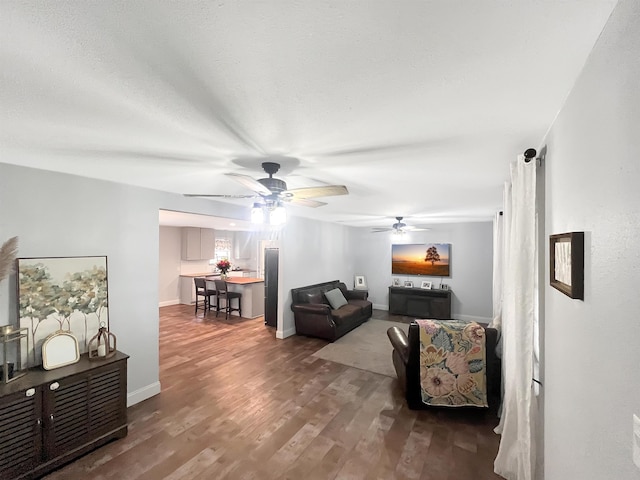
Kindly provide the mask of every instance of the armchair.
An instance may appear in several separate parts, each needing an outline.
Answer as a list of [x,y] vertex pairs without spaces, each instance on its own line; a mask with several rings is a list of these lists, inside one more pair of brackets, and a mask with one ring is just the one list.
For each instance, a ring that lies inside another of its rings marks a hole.
[[[387,330],[388,337],[393,347],[392,358],[399,382],[405,394],[408,406],[413,409],[433,408],[422,403],[420,380],[420,340],[419,327],[417,323],[413,322],[408,326],[408,335],[398,327],[392,327]],[[487,397],[490,408],[498,408],[501,396],[501,359],[496,355],[495,350],[498,339],[498,331],[493,328],[484,327],[486,343],[486,363]]]

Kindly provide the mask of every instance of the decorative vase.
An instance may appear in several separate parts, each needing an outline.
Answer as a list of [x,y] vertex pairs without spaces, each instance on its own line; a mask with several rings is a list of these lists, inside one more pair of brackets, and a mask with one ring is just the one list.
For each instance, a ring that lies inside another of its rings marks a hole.
[[227,278],[227,274],[225,273],[221,273],[220,275],[220,279],[222,280],[226,280]]

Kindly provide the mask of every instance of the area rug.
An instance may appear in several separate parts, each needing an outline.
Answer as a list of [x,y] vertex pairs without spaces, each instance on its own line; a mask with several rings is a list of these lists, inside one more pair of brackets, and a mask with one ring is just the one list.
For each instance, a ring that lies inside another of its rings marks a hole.
[[371,319],[334,342],[328,344],[312,355],[327,360],[392,377],[396,377],[395,371],[392,360],[392,352],[393,348],[386,334],[387,330],[395,325],[407,333],[409,324],[381,320]]

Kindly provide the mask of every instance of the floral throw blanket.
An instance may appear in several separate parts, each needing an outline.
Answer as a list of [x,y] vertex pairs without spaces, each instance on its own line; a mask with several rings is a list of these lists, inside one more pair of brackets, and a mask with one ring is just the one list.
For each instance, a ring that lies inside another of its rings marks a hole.
[[484,330],[478,323],[455,320],[415,320],[420,328],[420,376],[422,399],[425,404],[440,406],[470,406],[487,407],[486,377],[485,362],[485,339]]

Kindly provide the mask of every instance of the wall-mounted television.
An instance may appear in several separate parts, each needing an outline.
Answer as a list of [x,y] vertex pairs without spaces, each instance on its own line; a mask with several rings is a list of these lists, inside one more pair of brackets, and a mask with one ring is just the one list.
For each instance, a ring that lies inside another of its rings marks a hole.
[[451,244],[432,244],[396,244],[392,245],[392,274],[397,275],[415,275],[438,276],[450,276],[450,260]]

